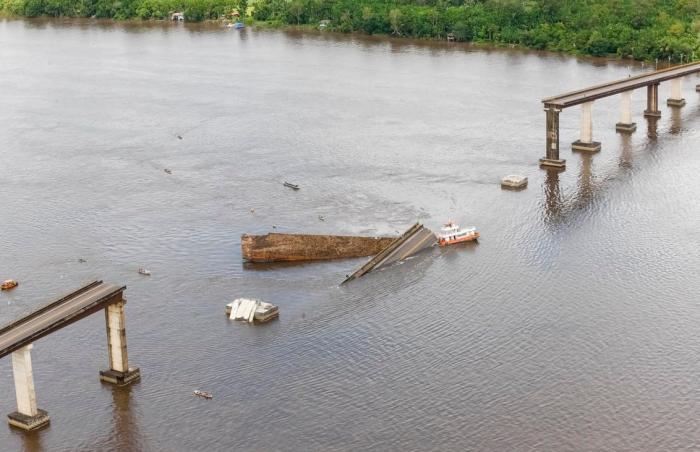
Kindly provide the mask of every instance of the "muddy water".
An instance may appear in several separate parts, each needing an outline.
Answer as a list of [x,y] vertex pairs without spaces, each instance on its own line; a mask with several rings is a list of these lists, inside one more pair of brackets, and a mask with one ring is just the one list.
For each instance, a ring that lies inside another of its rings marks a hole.
[[[0,324],[94,278],[126,284],[129,358],[142,372],[141,382],[123,390],[100,384],[97,371],[107,364],[104,318],[98,314],[37,342],[32,353],[38,402],[52,417],[51,427],[29,436],[0,425],[1,450],[112,450],[133,451],[252,450],[671,450],[700,448],[700,353],[698,153],[700,110],[693,76],[683,86],[688,105],[680,111],[665,109],[650,138],[643,118],[644,92],[632,96],[639,130],[628,139],[615,134],[619,98],[598,101],[594,108],[594,135],[604,149],[595,156],[572,154],[566,145],[578,138],[578,110],[565,111],[561,117],[562,154],[569,166],[561,175],[537,169],[537,160],[544,155],[544,117],[539,98],[644,70],[624,63],[444,44],[163,24],[143,26],[82,22],[0,21],[0,278],[18,278],[21,287],[0,295]],[[297,265],[248,266],[241,263],[239,240],[241,233],[287,232],[393,234],[418,220],[435,229],[448,217],[481,229],[480,243],[431,251],[342,287],[337,284],[364,259]],[[224,316],[224,304],[238,296],[256,296],[280,305],[281,319],[260,328],[230,323]],[[0,360],[0,413],[15,409],[10,357]],[[510,172],[530,177],[527,191],[502,192],[497,180]],[[210,402],[191,395],[196,387],[215,394]],[[301,185],[298,193],[282,187],[284,179]],[[135,272],[141,265],[153,271],[149,278]]]

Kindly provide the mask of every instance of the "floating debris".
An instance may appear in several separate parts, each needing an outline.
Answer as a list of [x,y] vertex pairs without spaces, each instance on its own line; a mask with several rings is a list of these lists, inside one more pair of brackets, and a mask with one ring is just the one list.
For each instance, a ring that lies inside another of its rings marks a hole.
[[5,280],[1,285],[0,283],[0,290],[10,290],[18,286],[19,283],[15,280],[11,279],[7,279],[9,280]]
[[452,220],[450,220],[444,224],[438,237],[438,243],[440,247],[459,243],[477,240],[480,236],[475,227],[467,228],[460,228],[460,226]]
[[226,305],[226,314],[233,320],[243,320],[252,323],[263,323],[278,317],[279,313],[278,307],[270,303],[264,302],[259,300],[243,298],[239,298]]
[[213,397],[213,395],[211,393],[199,390],[194,390],[193,393],[194,395],[207,399],[212,399]]
[[178,139],[182,140],[184,138],[180,135],[176,135]]
[[521,189],[526,187],[528,183],[528,179],[526,176],[518,175],[507,175],[501,179],[501,187],[511,189]]
[[296,191],[300,189],[299,185],[290,183],[290,182],[285,181],[283,184],[284,186],[292,189]]
[[147,269],[143,268],[139,268],[138,271],[138,273],[142,275],[149,276],[151,275],[151,272]]
[[80,263],[85,263],[88,261],[82,258],[79,258],[78,261]]
[[164,172],[168,174],[172,174],[172,171],[170,169],[166,168],[165,167]]
[[319,215],[318,218],[320,221],[325,221],[325,217],[321,215]]
[[255,209],[253,208],[251,208],[250,211],[251,214],[254,214],[255,213]]

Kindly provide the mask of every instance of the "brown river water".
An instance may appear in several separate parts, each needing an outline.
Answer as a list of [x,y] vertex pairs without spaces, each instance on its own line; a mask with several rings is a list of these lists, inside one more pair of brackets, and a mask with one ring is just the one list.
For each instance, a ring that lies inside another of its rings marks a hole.
[[[524,451],[529,450],[700,450],[700,180],[700,105],[693,76],[684,80],[685,108],[673,111],[664,105],[670,87],[661,85],[662,117],[650,138],[642,113],[645,91],[633,94],[637,132],[628,138],[614,133],[620,99],[599,100],[594,107],[594,136],[604,147],[596,156],[572,154],[568,144],[578,138],[578,108],[563,111],[561,119],[562,155],[569,167],[559,175],[538,169],[545,136],[541,98],[645,70],[626,62],[584,59],[540,53],[354,36],[166,24],[149,25],[0,20],[0,279],[18,278],[20,287],[0,294],[0,325],[95,278],[126,285],[129,362],[141,368],[141,381],[124,389],[99,383],[98,370],[107,366],[104,317],[99,313],[36,342],[32,354],[39,407],[50,412],[51,426],[29,435],[0,424],[1,451],[422,450]],[[351,234],[393,234],[418,221],[435,230],[449,217],[480,229],[480,243],[428,250],[403,263],[338,286],[364,259],[294,265],[249,265],[241,263],[240,234],[276,231]],[[258,297],[281,306],[280,320],[260,326],[233,323],[224,316],[224,304],[239,296]],[[10,358],[0,359],[0,415],[16,409]],[[501,191],[498,179],[514,172],[530,177],[526,191]],[[213,401],[191,395],[196,388],[214,393]],[[282,187],[284,179],[301,185],[298,193]],[[150,278],[136,273],[142,265],[153,271]]]

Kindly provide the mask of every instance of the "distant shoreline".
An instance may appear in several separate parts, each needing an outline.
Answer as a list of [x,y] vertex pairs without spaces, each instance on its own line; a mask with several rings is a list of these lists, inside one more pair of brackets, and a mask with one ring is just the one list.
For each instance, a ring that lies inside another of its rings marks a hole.
[[[597,56],[581,53],[538,49],[517,44],[508,44],[500,42],[486,41],[461,41],[449,42],[444,38],[430,37],[398,36],[384,33],[375,33],[371,34],[361,31],[344,32],[332,29],[322,30],[316,25],[308,24],[297,25],[266,21],[260,21],[249,18],[244,21],[247,29],[277,30],[288,32],[297,32],[318,35],[352,36],[389,42],[422,43],[426,44],[441,43],[450,46],[462,47],[466,46],[484,50],[494,49],[505,50],[513,50],[525,52],[535,52],[553,55],[559,55],[596,61],[617,62],[645,66],[654,60],[641,60],[615,54]],[[166,19],[138,19],[130,18],[126,19],[64,16],[56,17],[44,15],[35,17],[31,17],[9,14],[0,10],[0,19],[19,20],[34,22],[59,23],[114,24],[122,24],[131,26],[166,25],[176,26],[180,25],[212,27],[223,28],[230,20],[212,19],[178,22]],[[658,69],[674,65],[665,60],[658,63]]]

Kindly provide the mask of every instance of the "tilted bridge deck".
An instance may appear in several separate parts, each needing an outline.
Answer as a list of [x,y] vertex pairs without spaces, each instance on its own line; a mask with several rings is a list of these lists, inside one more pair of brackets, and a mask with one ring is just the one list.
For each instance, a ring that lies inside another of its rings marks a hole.
[[541,100],[546,108],[553,108],[562,109],[624,92],[651,85],[658,84],[662,82],[687,75],[700,72],[700,61],[665,69],[633,76],[623,79],[598,85],[548,98]]
[[0,358],[5,356],[39,339],[102,309],[106,306],[123,300],[122,295],[127,286],[104,283],[100,281],[95,281],[67,295],[42,307],[22,318],[0,328]]

